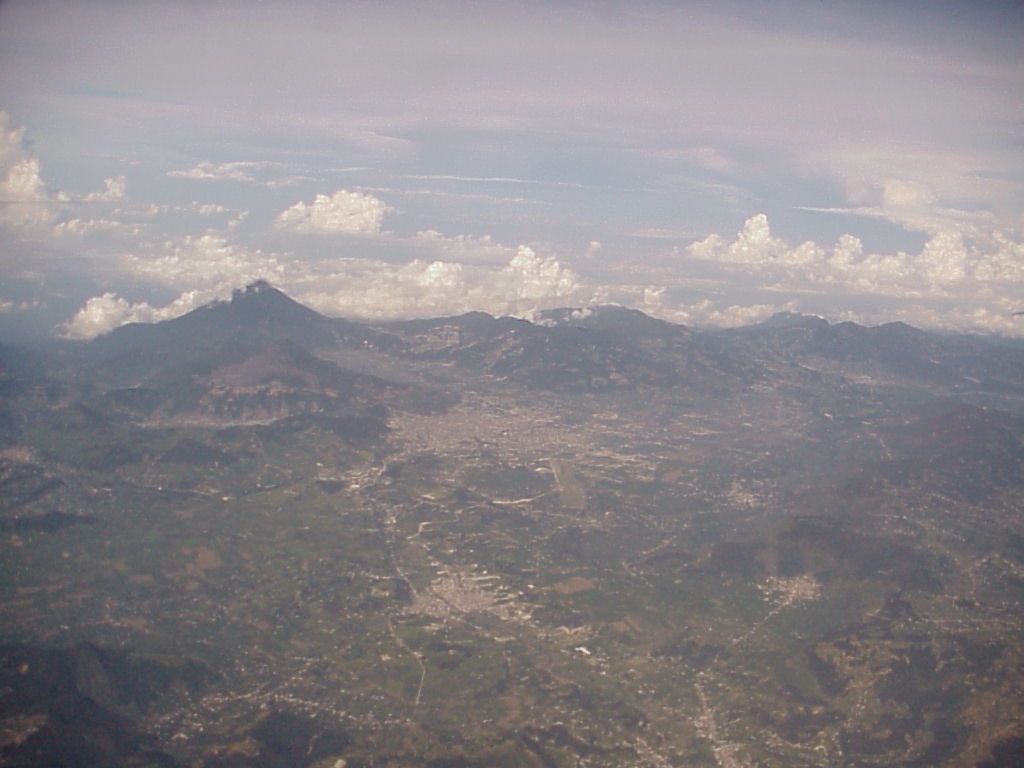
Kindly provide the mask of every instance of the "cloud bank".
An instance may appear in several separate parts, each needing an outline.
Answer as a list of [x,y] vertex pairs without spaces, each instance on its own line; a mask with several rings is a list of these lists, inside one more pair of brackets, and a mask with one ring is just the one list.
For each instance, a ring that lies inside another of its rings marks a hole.
[[749,218],[734,240],[728,241],[718,235],[712,235],[687,247],[684,254],[697,260],[726,265],[742,265],[752,272],[786,278],[793,287],[812,286],[828,290],[900,297],[989,296],[998,293],[1024,293],[1024,244],[1010,233],[997,230],[972,238],[957,230],[938,231],[931,236],[917,255],[899,251],[893,254],[865,253],[861,239],[845,234],[830,249],[809,241],[795,247],[772,235],[766,214],[758,214]]
[[592,304],[599,294],[552,255],[541,256],[528,246],[520,246],[508,263],[500,268],[468,265],[444,260],[415,260],[401,266],[368,259],[330,259],[283,266],[276,257],[243,248],[210,233],[174,244],[161,256],[150,258],[131,256],[127,266],[134,274],[169,288],[185,289],[173,303],[157,308],[145,302],[131,302],[111,291],[92,298],[59,330],[64,337],[87,340],[129,322],[152,322],[176,317],[212,299],[228,296],[235,287],[265,278],[297,299],[327,314],[366,319],[389,319],[443,315],[482,310],[498,315],[530,316],[539,309],[575,303]]
[[[214,232],[169,243],[157,255],[128,255],[122,267],[138,278],[182,292],[172,304],[159,307],[129,301],[109,291],[92,299],[61,329],[66,337],[86,339],[128,322],[168,320],[257,279],[267,279],[297,299],[326,314],[366,320],[452,315],[475,310],[529,318],[542,308],[618,303],[637,307],[655,316],[685,324],[736,326],[759,321],[778,311],[821,313],[821,305],[835,305],[832,297],[841,296],[848,308],[832,318],[872,323],[901,319],[919,326],[1019,334],[1024,331],[1014,313],[1024,292],[1024,244],[1003,233],[986,244],[969,240],[958,233],[942,233],[929,239],[919,253],[872,254],[853,235],[843,235],[830,247],[808,241],[794,246],[773,235],[766,215],[756,214],[730,240],[714,233],[672,254],[682,271],[717,289],[713,298],[671,298],[667,285],[647,282],[653,275],[639,272],[631,281],[606,282],[589,278],[564,264],[553,254],[542,255],[528,245],[509,250],[488,240],[486,246],[512,254],[503,265],[435,257],[396,264],[368,258],[289,259],[239,245]],[[453,239],[432,234],[425,239],[447,249]],[[737,291],[751,297],[743,303],[728,297]],[[409,241],[422,248],[422,233]],[[849,297],[863,298],[857,311]],[[883,309],[870,309],[882,300]]]

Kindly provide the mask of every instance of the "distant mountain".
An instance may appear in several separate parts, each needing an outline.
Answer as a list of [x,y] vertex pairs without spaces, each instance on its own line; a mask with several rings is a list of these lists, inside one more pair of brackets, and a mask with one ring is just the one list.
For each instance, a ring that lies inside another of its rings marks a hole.
[[615,306],[552,309],[541,312],[535,322],[474,312],[459,316],[370,325],[324,316],[295,301],[262,280],[234,293],[230,300],[211,303],[173,320],[152,324],[129,324],[93,341],[88,347],[93,363],[92,379],[104,388],[140,387],[147,380],[206,361],[189,375],[207,374],[216,367],[239,364],[254,352],[285,340],[345,366],[397,380],[418,381],[421,372],[442,363],[470,375],[480,374],[554,391],[587,392],[664,388],[708,393],[734,391],[777,376],[806,375],[806,369],[841,369],[864,376],[894,377],[949,387],[1024,394],[1024,347],[975,337],[929,333],[898,322],[870,328],[850,322],[832,324],[819,317],[782,313],[756,325],[730,330],[698,330],[656,319],[639,311]]
[[828,361],[865,374],[881,374],[954,387],[964,386],[1024,395],[1024,348],[983,337],[926,332],[898,321],[869,328],[852,322],[831,323],[819,317],[781,313],[757,325],[721,332],[722,336],[749,354],[802,363]]
[[848,373],[993,392],[1024,394],[1024,348],[983,337],[926,332],[899,322],[869,328],[852,322],[831,323],[819,317],[781,313],[762,323],[737,329],[698,330],[656,319],[639,311],[615,306],[543,310],[535,323],[476,312],[456,317],[388,324],[387,329],[407,342],[403,354],[420,360],[445,361],[464,368],[544,389],[571,391],[628,390],[646,387],[681,388],[699,392],[727,392],[781,376],[805,376],[810,369],[844,370]]
[[546,310],[539,313],[537,323],[543,326],[574,327],[607,332],[618,335],[628,335],[645,338],[657,337],[664,338],[675,338],[692,335],[691,331],[683,326],[654,318],[638,310],[612,305],[581,308],[565,308]]
[[495,318],[479,311],[452,318],[409,321],[387,326],[407,342],[407,354],[417,359],[450,362],[467,369],[543,389],[579,392],[629,390],[643,387],[713,389],[731,389],[748,382],[757,372],[742,359],[684,327],[652,318],[638,311],[615,307],[599,307],[595,309],[561,309],[542,312],[537,323],[513,318]]
[[360,324],[341,319],[327,317],[293,300],[264,281],[259,281],[234,292],[230,300],[212,302],[175,319],[153,324],[133,323],[121,327],[91,342],[92,351],[117,367],[122,366],[127,370],[144,368],[156,361],[185,352],[191,355],[198,349],[216,349],[235,344],[260,347],[285,338],[312,350],[342,346],[364,348],[391,348],[396,343],[394,339]]
[[175,319],[151,324],[134,323],[123,326],[88,343],[83,353],[92,361],[92,376],[105,387],[137,386],[161,371],[169,371],[208,356],[210,365],[240,361],[240,357],[278,341],[287,340],[313,351],[351,348],[362,350],[393,347],[397,340],[365,326],[341,319],[327,317],[293,300],[264,281],[259,281],[234,292],[230,300],[212,302]]

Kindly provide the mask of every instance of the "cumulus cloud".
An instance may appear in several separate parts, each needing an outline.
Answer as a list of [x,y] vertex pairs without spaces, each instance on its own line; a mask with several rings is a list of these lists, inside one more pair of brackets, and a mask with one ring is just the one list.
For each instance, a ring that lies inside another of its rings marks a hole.
[[[279,284],[287,283],[285,269],[276,256],[230,242],[220,233],[208,232],[202,235],[190,236],[165,242],[148,253],[135,253],[122,256],[116,267],[144,283],[179,292],[178,299],[165,306],[155,307],[146,302],[135,302],[111,292],[90,298],[71,319],[57,329],[66,338],[89,339],[129,322],[154,322],[174,318],[210,301],[227,297],[238,287],[263,279]],[[116,222],[73,220],[57,226],[60,234],[75,235],[124,227]]]
[[754,264],[774,260],[786,252],[786,244],[777,238],[772,237],[766,214],[758,214],[746,220],[743,228],[732,242],[726,242],[720,235],[712,234],[703,240],[689,246],[688,251],[697,258],[706,260],[744,264]]
[[311,204],[301,201],[282,212],[276,219],[275,226],[279,230],[304,234],[342,234],[370,236],[379,234],[382,219],[387,207],[382,200],[371,195],[342,189],[329,196],[319,193]]
[[[1010,310],[1001,312],[993,307],[1014,302],[1014,297],[1024,295],[1024,243],[1012,233],[999,230],[970,234],[956,228],[934,231],[917,254],[900,251],[893,253],[867,253],[861,240],[846,233],[830,248],[809,241],[794,247],[772,234],[766,215],[758,214],[748,219],[732,241],[713,234],[689,246],[680,256],[715,268],[761,290],[841,296],[844,304],[856,303],[856,298],[905,300],[901,306],[914,308],[904,319],[921,326],[959,327],[949,320],[955,317],[961,328],[1013,332],[1012,324],[1006,320]],[[929,198],[925,189],[900,185],[889,190],[889,196],[903,205],[914,205]],[[938,305],[942,305],[942,320],[933,313]]]
[[[147,284],[180,291],[178,298],[166,306],[155,307],[146,302],[133,302],[112,292],[91,298],[71,319],[57,329],[66,338],[89,339],[130,322],[156,322],[177,317],[207,302],[229,296],[234,289],[261,279],[281,285],[290,284],[285,269],[276,256],[229,242],[223,235],[215,232],[165,242],[151,253],[130,254],[122,258],[120,267]],[[72,232],[77,228],[88,228],[89,222],[73,226],[74,219],[64,231]]]
[[40,174],[40,164],[38,159],[27,152],[24,145],[24,128],[14,126],[10,117],[6,112],[0,110],[0,224],[15,228],[28,229],[47,227],[53,222],[55,215],[51,200]]
[[182,315],[203,304],[220,297],[217,291],[197,291],[186,291],[173,302],[163,307],[155,308],[145,302],[131,303],[113,292],[108,292],[88,300],[84,306],[66,323],[57,330],[65,338],[79,340],[88,340],[108,332],[122,325],[135,322],[151,323],[169,319]]
[[304,285],[296,285],[294,294],[325,313],[368,318],[389,318],[435,316],[481,310],[497,315],[528,316],[539,309],[571,303],[591,303],[596,294],[584,286],[574,272],[560,264],[554,256],[538,256],[530,247],[520,246],[515,255],[501,268],[476,266],[441,260],[415,260],[402,266],[363,260],[353,260],[307,279]]
[[104,183],[105,187],[103,191],[90,193],[87,194],[81,199],[87,202],[114,202],[123,200],[125,197],[127,184],[125,176],[121,176],[105,179]]
[[[0,224],[19,229],[42,231],[51,226],[56,219],[61,208],[70,203],[94,203],[117,202],[125,198],[127,183],[125,175],[104,179],[104,189],[78,196],[58,191],[51,194],[42,179],[40,161],[25,148],[25,128],[13,126],[11,116],[0,110]],[[55,234],[66,234],[69,228],[55,230]],[[79,225],[71,223],[70,230]]]
[[212,286],[225,290],[261,279],[277,282],[284,276],[285,268],[277,256],[229,242],[223,235],[215,232],[208,232],[199,236],[188,236],[180,240],[167,242],[154,254],[131,254],[126,258],[124,266],[135,275],[161,285],[182,288],[199,285]]
[[107,332],[121,325],[132,322],[149,322],[153,316],[153,309],[147,303],[131,304],[111,291],[100,296],[89,299],[83,307],[75,314],[71,320],[58,330],[66,338],[83,340],[90,339]]
[[579,279],[573,271],[561,265],[554,256],[540,257],[528,246],[520,246],[515,256],[503,271],[503,275],[515,292],[516,301],[539,302],[549,302],[556,299],[570,298],[580,287]]
[[489,235],[478,237],[467,235],[446,236],[435,230],[427,230],[416,233],[414,240],[415,245],[434,252],[446,258],[460,262],[476,263],[481,262],[489,263],[506,261],[515,253],[515,249],[497,242]]
[[[633,306],[665,319],[686,324],[735,326],[759,321],[778,311],[807,311],[861,321],[882,322],[893,318],[893,306],[907,322],[924,326],[957,327],[1015,332],[1008,308],[1014,296],[1024,295],[1024,244],[1009,232],[992,232],[985,238],[973,238],[954,230],[933,234],[918,253],[871,253],[857,237],[843,234],[831,247],[808,241],[794,246],[774,234],[764,213],[751,216],[732,239],[713,234],[675,253],[689,277],[671,283],[678,271],[660,272],[668,284],[633,284],[629,277],[610,285],[585,279],[553,255],[523,244],[514,249],[486,237],[446,236],[429,229],[408,238],[390,237],[389,243],[412,254],[430,253],[405,263],[328,254],[301,259],[260,251],[229,240],[229,234],[212,231],[179,239],[121,258],[121,265],[139,280],[181,292],[180,298],[166,307],[155,307],[112,294],[93,297],[63,329],[66,336],[84,339],[126,322],[167,319],[257,279],[265,279],[325,314],[373,320],[448,315],[474,310],[531,318],[539,309],[613,302]],[[344,190],[320,205],[324,209],[340,207],[365,211],[365,200],[356,205]],[[103,227],[102,221],[71,221],[62,226],[69,233]],[[312,227],[315,200],[297,220]],[[587,252],[600,249],[595,240]]]
[[1005,232],[995,231],[984,237],[971,237],[957,230],[938,231],[931,236],[917,255],[901,251],[891,254],[865,253],[862,242],[852,235],[843,235],[833,247],[826,248],[809,241],[794,247],[773,236],[766,215],[758,214],[747,220],[734,240],[727,241],[716,233],[689,246],[686,251],[692,258],[722,264],[741,264],[759,271],[785,272],[794,280],[884,295],[906,295],[910,292],[942,295],[957,289],[970,290],[980,283],[991,283],[993,288],[1009,288],[1024,281],[1024,243]]

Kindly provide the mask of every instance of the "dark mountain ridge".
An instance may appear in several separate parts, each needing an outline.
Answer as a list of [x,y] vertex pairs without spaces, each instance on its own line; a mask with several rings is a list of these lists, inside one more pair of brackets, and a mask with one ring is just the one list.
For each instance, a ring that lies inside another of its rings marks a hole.
[[[297,302],[262,280],[236,291],[230,300],[214,302],[174,319],[152,324],[129,324],[78,347],[71,359],[79,379],[104,389],[144,388],[155,379],[175,376],[174,370],[202,376],[226,365],[236,365],[274,342],[286,341],[346,368],[352,365],[364,372],[387,372],[384,377],[407,382],[421,381],[423,372],[442,363],[470,374],[508,380],[541,389],[588,392],[649,388],[688,389],[698,392],[732,391],[776,376],[792,367],[838,369],[864,376],[894,377],[962,390],[997,392],[1024,398],[1024,346],[984,337],[926,332],[898,322],[869,328],[852,322],[831,323],[819,317],[781,313],[759,324],[733,329],[699,330],[656,319],[636,310],[613,306],[544,310],[535,322],[474,312],[458,316],[369,325],[321,314]],[[38,356],[3,349],[1,382],[7,391],[23,391],[42,369]],[[79,358],[87,359],[83,374]]]

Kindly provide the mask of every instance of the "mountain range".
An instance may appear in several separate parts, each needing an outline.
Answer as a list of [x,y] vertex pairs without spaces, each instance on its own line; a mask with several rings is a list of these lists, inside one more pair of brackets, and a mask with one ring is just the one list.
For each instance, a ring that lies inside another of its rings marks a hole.
[[[542,311],[535,322],[474,312],[455,317],[368,325],[324,316],[298,303],[262,280],[236,291],[230,300],[211,303],[173,320],[152,324],[131,323],[76,348],[72,355],[75,365],[91,366],[90,376],[110,387],[137,387],[176,370],[192,377],[227,377],[215,370],[261,355],[282,362],[285,346],[267,353],[271,344],[289,342],[292,358],[304,350],[342,368],[391,371],[391,378],[422,380],[425,375],[417,363],[453,365],[464,371],[552,391],[577,392],[662,388],[714,392],[748,386],[794,366],[810,369],[841,365],[849,372],[946,386],[952,391],[996,392],[1017,397],[1024,395],[1024,345],[1015,340],[925,332],[899,322],[869,328],[850,322],[831,324],[821,318],[782,313],[756,325],[726,330],[698,330],[658,320],[638,311],[610,306]],[[300,369],[314,364],[308,357],[303,364],[290,361]],[[309,384],[325,371],[308,376]]]

